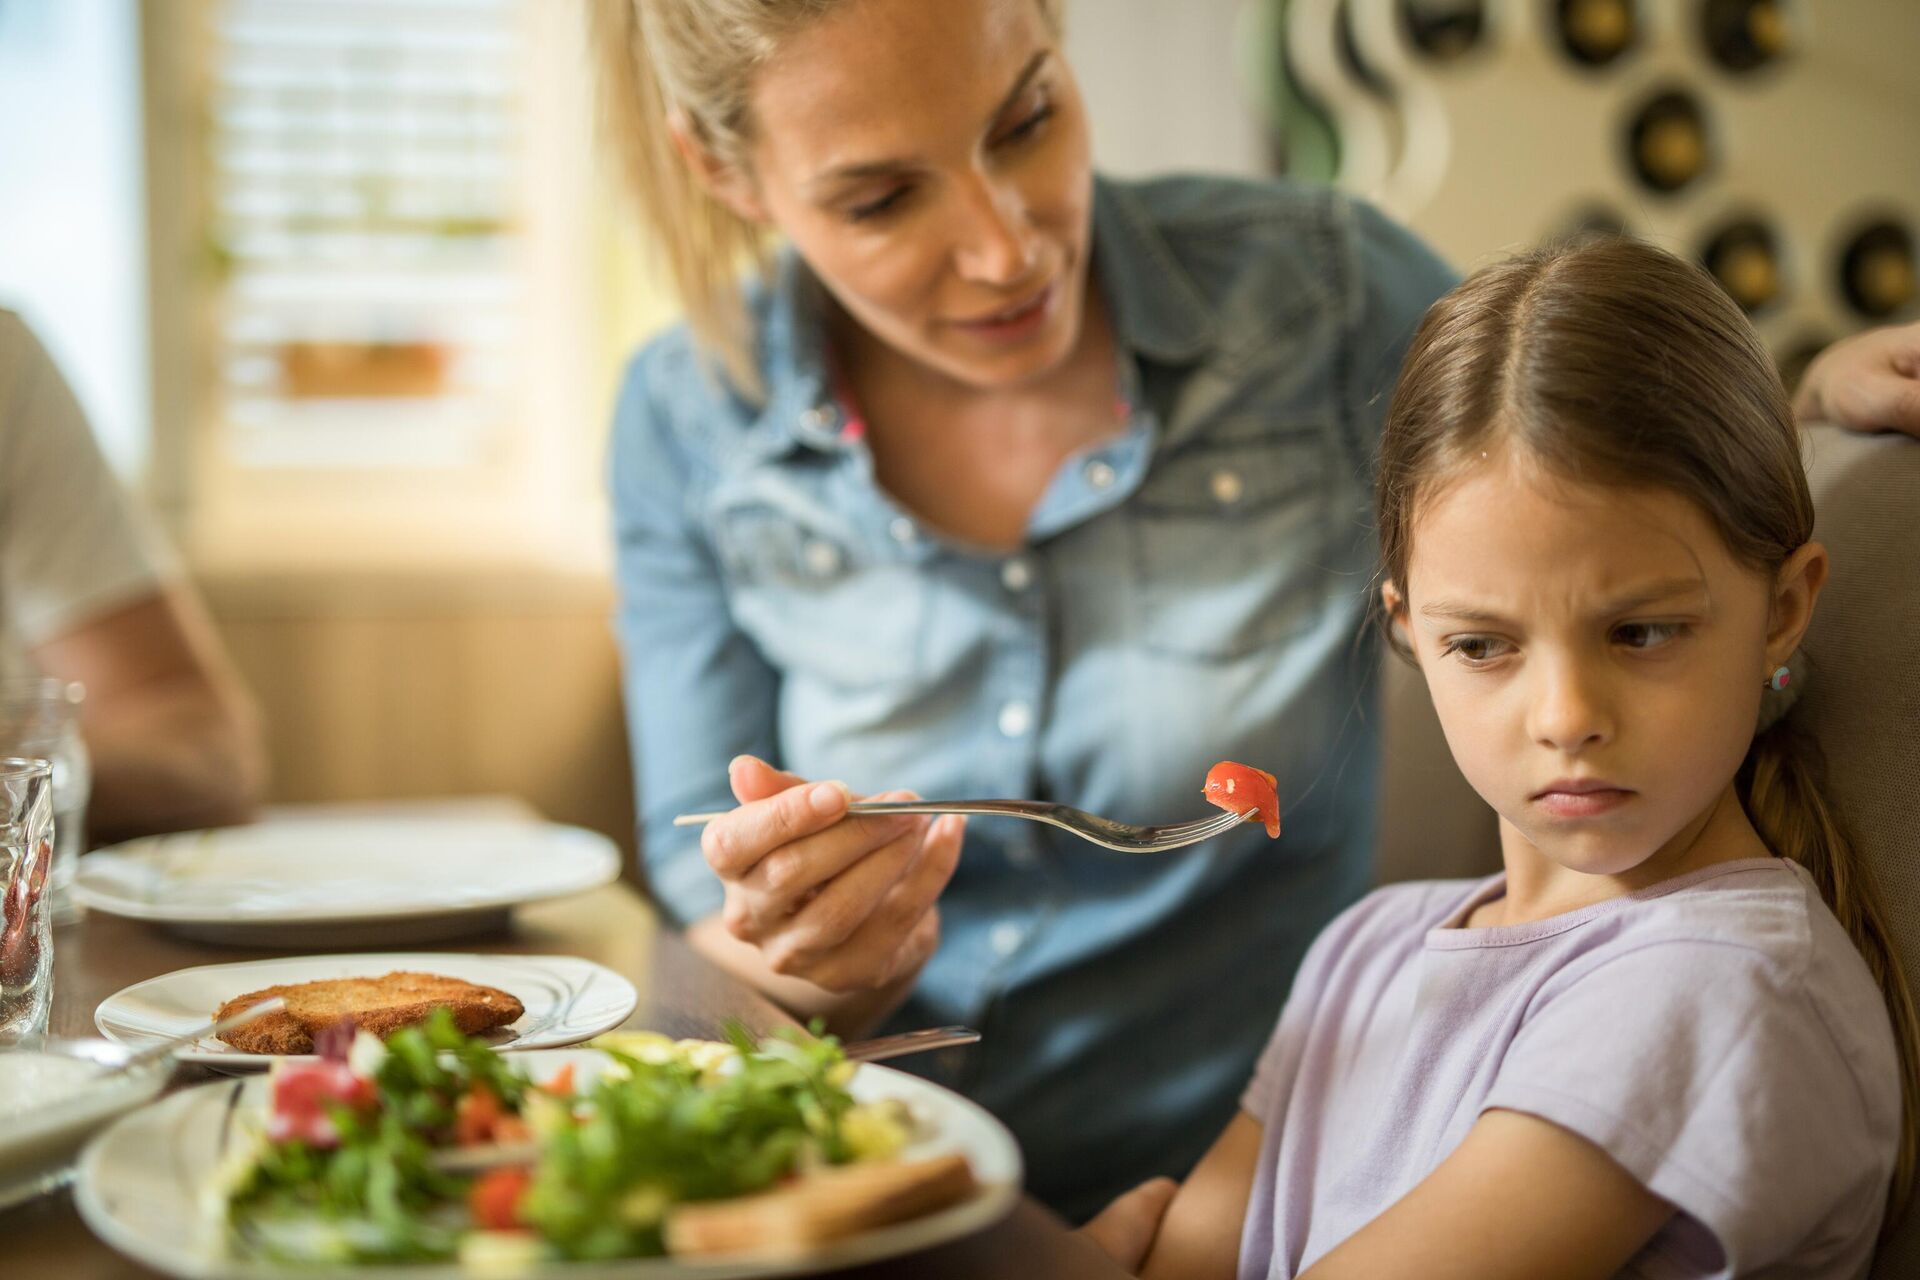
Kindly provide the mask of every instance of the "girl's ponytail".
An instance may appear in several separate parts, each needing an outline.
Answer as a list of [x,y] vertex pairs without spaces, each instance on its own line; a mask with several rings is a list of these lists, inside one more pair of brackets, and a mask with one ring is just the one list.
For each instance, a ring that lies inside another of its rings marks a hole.
[[1790,858],[1807,870],[1881,988],[1893,1024],[1901,1065],[1902,1114],[1896,1163],[1883,1232],[1891,1229],[1906,1205],[1914,1184],[1916,1156],[1920,1154],[1920,1023],[1910,989],[1901,970],[1869,870],[1846,823],[1824,790],[1824,760],[1814,739],[1784,718],[1756,737],[1738,777],[1738,792],[1748,815],[1766,844],[1778,855]]

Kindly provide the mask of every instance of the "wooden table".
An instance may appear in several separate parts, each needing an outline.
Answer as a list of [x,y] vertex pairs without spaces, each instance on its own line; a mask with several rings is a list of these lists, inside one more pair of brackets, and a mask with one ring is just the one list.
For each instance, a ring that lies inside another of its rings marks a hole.
[[[761,1032],[793,1022],[782,1010],[695,955],[671,932],[659,927],[644,900],[625,884],[518,910],[510,931],[451,943],[445,949],[493,953],[574,954],[602,963],[636,982],[641,1001],[626,1025],[682,1036],[712,1037],[729,1017]],[[145,925],[95,912],[55,931],[55,986],[50,1028],[55,1036],[93,1036],[92,1011],[101,1000],[126,985],[179,968],[280,954],[216,947],[181,939]],[[861,1280],[958,1280],[962,1277],[1038,1276],[1093,1280],[1122,1276],[1126,1273],[1067,1231],[1063,1223],[1035,1201],[1025,1198],[1006,1221],[968,1239],[906,1258],[840,1273]],[[0,1214],[0,1271],[10,1280],[130,1280],[159,1274],[112,1251],[90,1235],[64,1193]],[[181,1070],[182,1083],[206,1077],[195,1068]]]

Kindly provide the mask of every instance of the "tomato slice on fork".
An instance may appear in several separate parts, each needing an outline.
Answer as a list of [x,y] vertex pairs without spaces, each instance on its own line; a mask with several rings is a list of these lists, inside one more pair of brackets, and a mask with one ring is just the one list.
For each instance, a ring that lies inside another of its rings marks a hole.
[[1256,818],[1264,824],[1270,838],[1278,838],[1281,829],[1276,777],[1271,773],[1231,761],[1223,761],[1216,764],[1207,772],[1202,795],[1211,803],[1225,810],[1243,814],[1249,809],[1254,809]]

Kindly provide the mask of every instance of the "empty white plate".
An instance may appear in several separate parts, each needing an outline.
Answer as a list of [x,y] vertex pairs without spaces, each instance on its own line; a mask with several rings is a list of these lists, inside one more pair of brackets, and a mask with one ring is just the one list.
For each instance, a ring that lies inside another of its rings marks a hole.
[[[516,997],[526,1009],[521,1018],[487,1036],[502,1051],[571,1045],[621,1025],[637,1005],[637,991],[631,982],[605,967],[577,957],[430,953],[384,953],[294,957],[196,967],[173,972],[127,987],[104,1000],[95,1010],[95,1025],[105,1037],[136,1049],[188,1032],[208,1021],[217,1007],[234,997],[271,986],[342,977],[376,977],[396,970],[436,974],[498,988]],[[225,1068],[265,1067],[273,1057],[247,1053],[208,1036],[177,1056],[183,1061]]]
[[374,945],[444,939],[504,924],[506,912],[516,905],[595,888],[618,877],[621,857],[612,842],[592,831],[547,823],[496,818],[339,816],[280,819],[253,825],[144,838],[91,853],[81,860],[74,882],[75,897],[88,908],[156,923],[205,941],[275,947]]

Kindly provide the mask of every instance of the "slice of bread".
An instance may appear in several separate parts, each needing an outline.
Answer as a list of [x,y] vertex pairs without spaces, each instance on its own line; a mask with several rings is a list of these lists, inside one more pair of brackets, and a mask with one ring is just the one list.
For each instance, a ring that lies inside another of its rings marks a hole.
[[431,974],[394,971],[378,977],[339,978],[273,986],[238,996],[222,1004],[213,1015],[220,1019],[276,996],[285,997],[288,1007],[219,1034],[219,1039],[243,1052],[263,1054],[301,1054],[313,1052],[314,1035],[350,1016],[359,1028],[383,1039],[399,1029],[422,1022],[435,1008],[446,1007],[462,1033],[473,1034],[510,1024],[525,1014],[522,1003],[507,992],[454,978]]
[[978,1188],[966,1157],[955,1154],[914,1161],[884,1160],[819,1169],[775,1190],[734,1199],[688,1203],[673,1207],[664,1225],[668,1251],[677,1256],[726,1254],[787,1255],[807,1252],[867,1229],[919,1217],[970,1198]]

